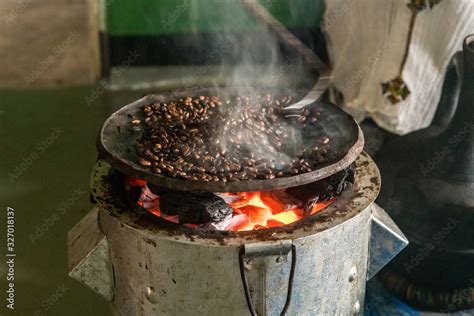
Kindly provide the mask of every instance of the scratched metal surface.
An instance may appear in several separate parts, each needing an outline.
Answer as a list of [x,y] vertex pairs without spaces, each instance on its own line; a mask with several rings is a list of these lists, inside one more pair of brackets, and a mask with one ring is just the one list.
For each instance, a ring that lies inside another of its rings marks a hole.
[[[211,315],[247,315],[248,311],[239,270],[238,253],[242,245],[255,245],[263,240],[247,233],[220,239],[216,236],[205,236],[176,229],[164,228],[160,224],[143,223],[115,199],[108,201],[102,196],[111,190],[102,181],[110,175],[111,168],[104,162],[98,162],[105,165],[92,175],[92,189],[101,209],[100,224],[108,240],[115,277],[115,291],[112,309],[115,314],[158,315],[193,315],[197,313]],[[287,232],[274,233],[272,237],[267,236],[265,240],[270,243],[289,240],[296,246],[296,262],[293,293],[288,315],[349,314],[355,309],[362,309],[368,258],[371,206],[379,189],[377,167],[367,155],[363,153],[356,163],[359,169],[368,169],[359,173],[358,184],[352,191],[361,193],[351,197],[353,203],[344,205],[353,212],[346,213],[341,209],[333,208],[325,216],[335,218],[331,222],[324,217]],[[255,266],[247,272],[255,304],[262,314],[277,315],[285,302],[291,254],[280,263],[270,256],[255,260]]]
[[[106,211],[101,211],[101,225],[108,240],[114,269],[115,281],[115,296],[111,304],[114,314],[141,315],[245,315],[249,313],[242,285],[238,260],[239,245],[211,245],[175,240],[172,236],[166,237],[133,228],[125,225]],[[296,250],[296,262],[292,300],[287,315],[349,314],[357,304],[363,304],[364,291],[366,279],[369,231],[368,227],[370,219],[371,207],[367,207],[351,219],[330,229],[306,237],[293,240]],[[289,269],[292,255],[285,262],[277,263],[273,257],[264,257],[262,265],[256,264],[253,273],[249,273],[249,281],[252,295],[262,315],[278,315],[283,307],[286,297]],[[357,271],[356,279],[350,280],[351,270],[355,267]]]

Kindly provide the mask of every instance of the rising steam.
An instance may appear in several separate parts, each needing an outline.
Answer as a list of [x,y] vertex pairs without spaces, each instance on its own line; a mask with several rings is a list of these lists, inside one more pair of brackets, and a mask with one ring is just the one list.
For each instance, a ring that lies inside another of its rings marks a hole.
[[[212,29],[218,29],[223,27],[220,20],[229,21],[245,21],[250,25],[256,25],[257,30],[236,34],[233,30],[223,29],[215,34],[213,43],[207,48],[211,59],[210,63],[219,65],[219,74],[213,82],[214,87],[231,86],[235,95],[257,99],[261,97],[264,88],[268,87],[281,94],[292,91],[293,87],[281,84],[291,73],[300,71],[304,65],[297,56],[289,60],[282,54],[279,40],[275,34],[252,16],[238,1],[225,1],[226,5],[218,6],[211,9],[222,18],[213,25],[213,21],[207,21]],[[286,153],[282,152],[279,146],[275,146],[275,142],[269,139],[269,135],[256,127],[265,122],[253,122],[256,124],[246,124],[247,111],[261,111],[260,102],[251,102],[248,106],[243,106],[243,101],[238,104],[225,104],[222,113],[225,118],[222,123],[217,125],[214,137],[223,152],[227,152],[233,156],[238,156],[247,153],[259,159],[270,161],[275,161],[287,164],[293,159]],[[288,124],[281,124],[278,130],[270,131],[271,135],[285,135],[284,141],[294,144],[301,144],[301,134],[297,129]],[[191,1],[192,21],[199,21],[203,2],[199,1]],[[225,89],[220,89],[220,96],[231,97]],[[267,6],[275,5],[272,0]],[[198,31],[196,26],[193,31]],[[237,138],[238,144],[234,143]]]

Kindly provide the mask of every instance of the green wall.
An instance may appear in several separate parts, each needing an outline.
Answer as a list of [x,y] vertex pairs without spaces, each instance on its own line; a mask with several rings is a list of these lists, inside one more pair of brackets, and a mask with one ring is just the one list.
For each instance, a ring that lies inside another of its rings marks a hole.
[[[183,34],[194,32],[219,32],[228,31],[235,32],[257,30],[263,27],[254,17],[249,15],[244,8],[240,5],[239,0],[104,0],[106,10],[106,25],[109,34],[115,36],[152,35]],[[323,0],[259,0],[269,11],[288,27],[297,27],[314,28],[319,26],[324,7]]]

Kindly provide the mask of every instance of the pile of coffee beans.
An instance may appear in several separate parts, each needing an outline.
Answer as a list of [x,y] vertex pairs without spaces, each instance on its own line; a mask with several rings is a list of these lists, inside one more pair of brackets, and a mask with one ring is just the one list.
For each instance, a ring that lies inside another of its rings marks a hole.
[[314,147],[301,150],[301,146],[295,144],[296,134],[305,128],[312,128],[317,124],[320,113],[305,109],[291,112],[282,109],[295,101],[289,96],[274,96],[270,94],[261,94],[256,96],[236,96],[223,98],[216,96],[185,97],[172,102],[151,104],[143,106],[143,118],[131,117],[131,123],[135,131],[142,134],[136,144],[139,164],[154,173],[176,178],[206,181],[240,181],[252,179],[270,179],[295,175],[312,171],[326,159],[331,139],[324,135],[319,135]]

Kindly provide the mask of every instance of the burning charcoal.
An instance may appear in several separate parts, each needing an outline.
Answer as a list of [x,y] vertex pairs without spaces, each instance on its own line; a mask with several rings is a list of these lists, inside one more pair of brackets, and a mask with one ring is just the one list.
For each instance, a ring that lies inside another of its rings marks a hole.
[[200,225],[201,228],[212,230],[227,230],[229,225],[232,224],[233,217],[234,216],[230,215],[228,216],[219,222],[213,222]]
[[160,211],[169,215],[179,215],[179,222],[182,223],[202,224],[221,221],[232,214],[233,210],[222,198],[212,193],[193,193],[177,191],[169,191],[160,196]]
[[[339,173],[337,177],[322,180],[320,184],[312,186],[308,185],[290,189],[258,192],[222,193],[195,193],[175,191],[152,185],[137,179],[126,179],[125,184],[131,194],[135,189],[139,191],[131,196],[139,205],[155,215],[170,221],[193,228],[198,227],[210,230],[222,230],[235,231],[261,229],[283,226],[294,222],[325,207],[333,201],[332,197],[340,193],[340,190],[353,180],[354,171],[352,167]],[[327,188],[326,191],[317,192],[322,188]],[[321,203],[313,205],[321,199]]]
[[267,227],[270,228],[275,227],[279,227],[284,225],[285,224],[277,220],[273,219],[269,219],[267,222]]
[[274,190],[272,191],[265,191],[260,193],[260,197],[263,203],[268,206],[273,214],[276,214],[287,211],[293,208],[299,207],[303,204],[301,201],[293,197],[283,190]]
[[244,199],[243,197],[238,195],[234,195],[217,193],[215,194],[217,195],[223,199],[227,204],[238,205],[238,202],[243,200]]
[[160,197],[151,192],[147,185],[146,185],[141,188],[141,194],[139,198],[139,201],[144,202],[151,202],[156,200]]
[[289,195],[303,202],[304,203],[303,208],[306,213],[310,211],[316,202],[325,202],[330,200],[334,197],[340,195],[346,187],[354,182],[355,166],[352,164],[347,168],[329,177],[316,182],[300,186],[285,189],[284,191]]
[[227,230],[232,231],[236,231],[240,230],[251,222],[248,216],[244,214],[240,214],[234,216],[230,219],[226,228],[224,229]]
[[143,202],[143,207],[148,210],[159,210],[160,202],[158,197],[157,199],[150,201]]
[[237,211],[248,216],[251,222],[264,224],[268,218],[270,218],[272,215],[271,211],[267,208],[265,207],[261,207],[249,204],[249,205],[238,208],[238,210]]

